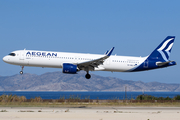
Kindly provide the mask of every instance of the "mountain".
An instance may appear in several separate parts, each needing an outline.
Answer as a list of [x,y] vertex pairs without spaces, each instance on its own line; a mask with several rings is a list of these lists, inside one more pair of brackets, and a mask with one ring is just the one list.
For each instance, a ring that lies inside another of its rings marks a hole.
[[118,78],[110,77],[104,77],[92,74],[92,78],[91,79],[87,79],[84,77],[85,73],[86,72],[80,72],[77,74],[64,74],[61,72],[49,72],[44,74],[40,75],[26,73],[22,75],[17,74],[12,76],[0,76],[0,91],[123,91],[125,90],[125,86],[127,86],[127,91],[180,91],[180,84],[169,84],[165,83],[153,82],[145,83],[141,81],[123,80]]

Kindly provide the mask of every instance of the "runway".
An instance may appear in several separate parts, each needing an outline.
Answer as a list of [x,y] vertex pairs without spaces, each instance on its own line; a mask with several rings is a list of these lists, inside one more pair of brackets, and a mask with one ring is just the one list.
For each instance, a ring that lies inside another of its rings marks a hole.
[[1,107],[0,110],[0,120],[32,120],[30,119],[37,120],[117,120],[121,119],[130,120],[162,120],[179,120],[180,118],[180,107],[87,107],[75,108],[69,107],[65,108],[61,108],[31,107]]

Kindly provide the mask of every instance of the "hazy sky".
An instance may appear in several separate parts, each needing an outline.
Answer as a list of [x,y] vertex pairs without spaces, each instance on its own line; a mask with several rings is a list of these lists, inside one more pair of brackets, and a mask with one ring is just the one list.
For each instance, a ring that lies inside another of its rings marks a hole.
[[[172,67],[142,72],[131,73],[113,72],[115,73],[107,72],[91,72],[91,73],[103,76],[108,76],[120,78],[126,80],[149,82],[155,81],[169,83],[180,83],[180,70],[179,72],[180,56],[179,52],[180,50],[180,40],[179,36],[180,32],[180,1],[178,0],[121,0],[0,0],[0,42],[1,40],[0,49],[0,75],[3,76],[18,74],[21,69],[20,66],[10,65],[2,61],[3,56],[8,55],[11,51],[24,49],[39,50],[70,52],[93,53],[104,54],[105,51],[113,47],[115,47],[113,54],[128,56],[148,56],[168,35],[176,36],[170,59],[176,61],[177,65]],[[24,73],[42,74],[46,72],[58,71],[62,71],[62,69],[29,67],[24,67]]]

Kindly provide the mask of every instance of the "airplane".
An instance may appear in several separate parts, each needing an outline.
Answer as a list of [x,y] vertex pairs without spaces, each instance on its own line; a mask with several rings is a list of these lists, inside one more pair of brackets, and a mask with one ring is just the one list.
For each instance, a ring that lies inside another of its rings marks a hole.
[[10,64],[17,65],[21,66],[21,70],[20,73],[22,76],[24,66],[43,67],[58,68],[62,68],[62,72],[65,73],[71,74],[75,74],[79,71],[83,70],[87,72],[85,76],[87,80],[88,79],[92,78],[88,71],[101,71],[122,72],[130,72],[143,71],[172,66],[177,64],[176,63],[175,61],[170,61],[169,58],[172,48],[174,42],[175,36],[167,36],[163,42],[149,55],[145,57],[137,57],[123,56],[111,55],[115,47],[111,48],[108,52],[107,50],[104,55],[96,54],[73,53],[63,52],[42,51],[36,50],[25,50],[27,49],[14,51],[7,55],[8,56],[3,57],[3,61]]

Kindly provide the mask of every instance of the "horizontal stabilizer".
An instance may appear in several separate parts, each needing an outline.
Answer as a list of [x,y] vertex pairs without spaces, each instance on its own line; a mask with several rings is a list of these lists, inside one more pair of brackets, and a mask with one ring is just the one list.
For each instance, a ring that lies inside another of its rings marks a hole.
[[174,61],[168,61],[166,62],[156,62],[156,65],[162,67],[160,66],[172,65],[176,65],[176,62]]

